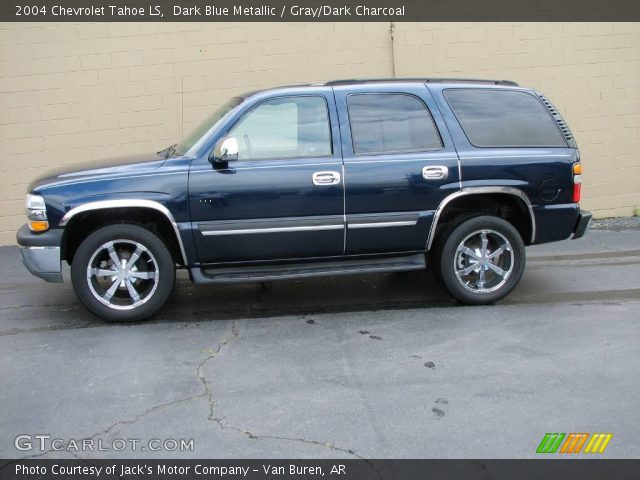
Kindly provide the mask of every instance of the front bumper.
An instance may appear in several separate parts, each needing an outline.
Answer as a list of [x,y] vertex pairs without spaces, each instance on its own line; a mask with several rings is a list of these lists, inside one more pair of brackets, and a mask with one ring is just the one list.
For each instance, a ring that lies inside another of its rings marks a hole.
[[587,211],[581,211],[576,222],[572,239],[576,239],[581,238],[585,234],[589,227],[592,219],[592,213]]
[[61,250],[60,246],[62,234],[62,230],[52,230],[42,233],[37,234],[30,231],[27,225],[23,225],[17,233],[17,241],[21,247],[21,258],[23,263],[30,273],[48,282],[59,283],[63,282],[61,263]]

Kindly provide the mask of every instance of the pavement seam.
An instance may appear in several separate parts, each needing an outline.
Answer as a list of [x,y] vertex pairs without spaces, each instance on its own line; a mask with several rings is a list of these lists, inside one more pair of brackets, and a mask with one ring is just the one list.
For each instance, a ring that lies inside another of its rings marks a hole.
[[640,250],[635,249],[631,250],[608,251],[577,254],[551,255],[528,255],[527,260],[527,264],[532,262],[555,261],[565,261],[570,262],[578,260],[594,260],[614,258],[635,257],[640,255]]
[[586,237],[585,237],[587,241],[597,246],[604,247],[608,249],[612,250],[616,252],[622,252],[626,250],[619,248],[607,244],[606,243],[597,241],[592,238]]
[[6,306],[0,307],[0,310],[16,310],[26,308],[32,308],[51,307],[60,308],[58,307],[67,308],[73,308],[78,304],[73,303],[71,304],[26,304],[14,306]]

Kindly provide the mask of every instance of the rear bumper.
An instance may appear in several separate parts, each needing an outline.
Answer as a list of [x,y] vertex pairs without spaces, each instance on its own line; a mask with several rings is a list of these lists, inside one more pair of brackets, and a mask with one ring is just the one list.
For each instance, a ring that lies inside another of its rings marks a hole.
[[592,219],[592,213],[587,211],[580,211],[573,234],[572,239],[576,239],[580,238],[585,234],[589,227]]
[[38,277],[48,282],[59,283],[63,282],[61,263],[61,250],[60,245],[61,231],[52,231],[41,234],[31,233],[26,224],[17,232],[17,241],[21,247],[21,258],[23,263],[29,272]]
[[579,205],[575,203],[568,204],[559,204],[539,206],[534,207],[534,211],[536,223],[536,234],[534,244],[541,244],[558,241],[581,238],[587,232],[592,216],[591,212],[581,210]]

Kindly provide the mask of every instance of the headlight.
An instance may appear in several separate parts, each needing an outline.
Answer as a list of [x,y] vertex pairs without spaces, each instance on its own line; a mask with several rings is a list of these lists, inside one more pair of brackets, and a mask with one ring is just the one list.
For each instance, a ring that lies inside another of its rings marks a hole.
[[28,222],[30,230],[34,232],[42,232],[48,230],[49,226],[48,219],[47,221],[46,207],[43,196],[28,194],[26,198],[26,211],[29,222]]

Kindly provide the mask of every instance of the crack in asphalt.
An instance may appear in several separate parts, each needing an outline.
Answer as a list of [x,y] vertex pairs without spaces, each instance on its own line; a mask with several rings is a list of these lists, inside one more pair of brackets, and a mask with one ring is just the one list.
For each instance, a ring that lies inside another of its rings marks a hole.
[[155,411],[191,401],[195,399],[204,397],[204,393],[200,393],[198,394],[155,405],[129,419],[119,420],[111,424],[102,430],[88,437],[90,440],[106,434],[118,426],[123,426],[132,424],[138,421],[147,415]]
[[[233,320],[231,328],[231,333],[219,344],[211,350],[209,355],[197,366],[196,373],[204,388],[204,394],[208,399],[209,410],[207,419],[217,424],[221,430],[230,430],[241,433],[250,439],[255,440],[265,439],[296,442],[324,447],[336,452],[340,452],[348,454],[365,461],[376,473],[379,479],[382,480],[381,473],[372,462],[359,454],[353,449],[339,447],[330,442],[325,442],[304,438],[288,437],[275,435],[261,434],[254,433],[248,429],[226,424],[222,416],[216,416],[216,404],[210,382],[207,378],[203,370],[206,365],[219,356],[223,349],[231,344],[240,336],[237,324],[237,321]],[[258,301],[261,294],[259,292]]]
[[[130,418],[115,421],[103,429],[85,438],[88,439],[94,439],[107,434],[115,428],[119,426],[124,426],[133,424],[151,413],[161,409],[166,408],[190,401],[199,398],[207,397],[209,401],[209,416],[211,420],[212,410],[214,405],[211,393],[205,377],[201,372],[201,370],[207,362],[214,358],[221,350],[225,346],[238,336],[235,320],[232,324],[232,335],[226,339],[213,350],[197,367],[196,373],[204,387],[204,391],[198,394],[155,405]],[[58,451],[66,451],[70,443],[70,439],[60,447],[55,449],[51,448],[37,454],[29,455],[21,458],[21,460],[41,457],[50,453]],[[84,458],[69,450],[69,452],[75,457],[80,459]],[[16,462],[10,462],[0,466],[2,468]]]
[[[81,440],[94,440],[99,437],[108,433],[118,426],[124,426],[132,424],[138,421],[147,415],[158,410],[170,407],[196,399],[204,397],[205,393],[203,392],[198,394],[155,405],[130,418],[116,421],[110,424],[103,429],[87,437],[85,437]],[[21,460],[40,457],[53,452],[58,452],[62,451],[70,454],[78,459],[85,459],[73,450],[67,449],[71,441],[71,439],[57,448],[50,448],[40,453],[22,457],[21,459],[10,462],[1,466],[1,468]]]
[[[247,429],[225,424],[222,417],[215,415],[216,404],[210,383],[203,371],[204,367],[221,353],[223,349],[229,345],[239,337],[237,321],[233,320],[231,327],[231,333],[220,343],[209,351],[209,355],[200,362],[196,369],[196,374],[204,389],[201,393],[155,405],[129,418],[115,421],[101,430],[90,435],[85,439],[95,439],[107,434],[119,426],[126,426],[137,422],[148,415],[158,410],[170,407],[191,401],[195,399],[206,397],[208,401],[209,410],[207,419],[214,422],[223,430],[231,430],[241,433],[250,439],[266,439],[297,442],[324,447],[334,451],[348,454],[365,461],[377,474],[378,478],[382,479],[380,472],[371,462],[352,449],[340,447],[330,442],[323,442],[310,439],[261,434],[257,434]],[[57,449],[50,448],[37,454],[26,456],[20,460],[40,457],[56,451],[64,451],[79,459],[85,459],[73,450],[67,450],[70,440]],[[12,462],[2,465],[3,468]]]
[[231,335],[229,335],[218,345],[209,351],[209,356],[202,360],[196,369],[196,373],[204,389],[203,394],[207,396],[209,407],[208,420],[215,420],[213,414],[215,407],[215,403],[212,392],[206,377],[202,370],[208,362],[217,357],[223,348],[233,341],[238,338],[239,334],[237,328],[237,321],[233,319],[231,326]]

